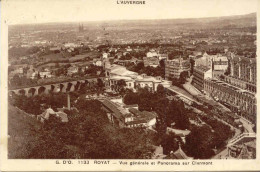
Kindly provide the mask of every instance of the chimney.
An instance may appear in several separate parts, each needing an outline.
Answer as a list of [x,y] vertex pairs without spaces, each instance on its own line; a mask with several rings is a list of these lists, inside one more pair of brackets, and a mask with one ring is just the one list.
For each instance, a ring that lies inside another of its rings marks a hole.
[[67,106],[68,110],[70,110],[70,94],[68,92],[67,96],[68,94],[67,99],[67,104],[68,108]]

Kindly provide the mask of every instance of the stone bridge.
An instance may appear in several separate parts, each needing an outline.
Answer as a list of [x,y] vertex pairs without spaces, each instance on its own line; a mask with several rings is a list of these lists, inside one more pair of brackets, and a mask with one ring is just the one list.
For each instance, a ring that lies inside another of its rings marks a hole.
[[[42,85],[38,86],[23,88],[11,90],[8,91],[9,95],[17,94],[18,95],[32,96],[44,94],[59,92],[70,92],[78,90],[84,85],[89,85],[97,83],[98,78],[89,78],[91,79],[86,79],[80,80],[63,82],[59,83]],[[100,78],[104,83],[105,79],[105,78],[100,77]]]

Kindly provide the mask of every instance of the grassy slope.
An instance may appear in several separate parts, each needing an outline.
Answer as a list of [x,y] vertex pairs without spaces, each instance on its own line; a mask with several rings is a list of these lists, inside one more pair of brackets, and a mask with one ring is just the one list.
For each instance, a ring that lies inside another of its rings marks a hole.
[[28,157],[29,154],[31,149],[34,144],[34,138],[37,134],[41,124],[34,118],[28,116],[14,107],[10,105],[9,104],[8,111],[8,135],[10,136],[8,140],[8,158],[23,158]]

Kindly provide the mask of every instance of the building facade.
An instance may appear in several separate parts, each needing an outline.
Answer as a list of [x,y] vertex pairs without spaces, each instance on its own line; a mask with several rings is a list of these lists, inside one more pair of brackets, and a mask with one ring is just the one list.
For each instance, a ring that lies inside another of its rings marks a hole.
[[153,49],[151,50],[150,51],[146,53],[146,57],[149,57],[147,58],[152,57],[158,57],[158,53],[154,50]]
[[159,65],[159,59],[156,57],[145,57],[143,58],[144,64],[145,67],[149,66],[156,67]]
[[227,57],[220,54],[214,55],[209,55],[206,53],[202,54],[204,55],[200,55],[193,61],[195,61],[194,66],[204,66],[212,69],[212,76],[213,78],[217,78],[221,75],[224,75],[228,68],[228,59]]
[[155,112],[141,111],[143,112],[140,111],[136,108],[130,107],[126,107],[122,102],[105,99],[102,102],[104,109],[107,113],[108,118],[113,125],[120,128],[126,127],[129,128],[137,127],[141,126],[146,127],[153,127],[156,123],[156,119],[157,115]]
[[190,62],[189,60],[185,60],[182,58],[177,58],[179,59],[167,60],[166,59],[165,68],[165,75],[166,79],[177,78],[179,78],[181,73],[182,72],[186,71],[189,72],[190,70]]
[[193,75],[192,84],[193,84],[195,88],[196,88],[200,91],[204,90],[204,80],[207,78],[212,78],[212,72],[211,68],[209,68],[205,66],[196,66],[195,68],[194,66]]
[[157,91],[157,88],[159,84],[163,85],[166,89],[166,87],[170,87],[171,83],[168,81],[164,80],[160,77],[156,77],[148,76],[145,74],[139,75],[135,72],[130,71],[125,68],[124,66],[116,65],[115,64],[111,65],[107,64],[105,68],[106,69],[105,74],[106,74],[107,86],[112,90],[116,90],[117,87],[119,82],[121,82],[121,80],[125,81],[126,85],[125,88],[131,89],[134,91],[135,91],[139,88],[143,88],[147,87],[150,91]]
[[254,123],[256,122],[256,99],[255,94],[245,90],[243,90],[239,88],[222,81],[214,79],[206,79],[204,82],[204,89],[207,94],[215,99],[220,100],[226,103],[230,106],[230,109],[237,113],[239,115]]
[[212,68],[213,74],[212,72],[213,78],[217,78],[224,74],[227,71],[228,67],[228,58],[226,56],[218,55],[214,55],[216,56],[212,56]]
[[256,83],[257,79],[256,72],[256,59],[252,59],[243,57],[239,57],[231,56],[230,61],[230,74],[229,76],[225,76],[225,81],[231,84],[246,90],[256,93],[257,89],[256,88]]

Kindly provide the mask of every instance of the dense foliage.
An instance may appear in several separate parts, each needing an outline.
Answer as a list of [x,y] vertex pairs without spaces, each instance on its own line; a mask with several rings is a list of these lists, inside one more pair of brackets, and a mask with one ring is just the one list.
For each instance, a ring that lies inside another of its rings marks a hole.
[[62,93],[55,93],[57,94],[41,95],[37,95],[33,97],[29,97],[22,95],[12,95],[12,97],[9,97],[9,104],[15,106],[19,107],[18,108],[23,110],[28,113],[32,114],[37,115],[41,114],[46,108],[50,106],[51,107],[55,109],[57,108],[61,108],[67,104],[67,95]]
[[[110,123],[100,102],[96,100],[87,100],[81,95],[86,93],[86,90],[91,90],[87,83],[80,91],[71,93],[71,98],[72,106],[76,107],[79,111],[64,111],[68,114],[69,122],[64,124],[54,117],[52,117],[36,129],[28,126],[25,130],[32,130],[34,137],[29,138],[30,142],[26,144],[27,148],[22,148],[18,156],[13,152],[9,153],[15,158],[89,158],[93,159],[98,158],[102,159],[105,158],[130,159],[135,158],[150,158],[154,149],[152,145],[162,145],[164,149],[164,154],[168,155],[172,151],[178,150],[179,142],[188,156],[200,159],[206,159],[211,157],[215,154],[214,149],[220,150],[225,146],[227,139],[234,135],[230,127],[212,117],[204,115],[199,117],[205,124],[198,126],[190,123],[190,117],[196,115],[185,107],[182,101],[168,99],[164,87],[159,85],[156,92],[152,93],[145,89],[140,89],[135,93],[130,90],[126,90],[126,94],[123,99],[125,104],[139,104],[139,110],[154,111],[158,114],[155,129],[156,133],[140,128],[131,129],[125,128],[123,129],[117,128]],[[10,105],[16,106],[28,113],[39,114],[48,107],[50,106],[55,110],[59,107],[66,106],[66,94],[60,93],[32,97],[18,96],[13,96],[9,98]],[[174,128],[181,129],[188,129],[192,132],[186,138],[186,144],[180,137],[173,134],[166,134],[166,128],[171,126],[175,122]],[[91,88],[95,89],[100,89],[104,86],[100,79],[96,86]]]
[[40,133],[37,146],[33,149],[30,158],[84,158],[88,159],[119,158],[146,158],[151,150],[152,150],[145,138],[145,132],[141,129],[118,129],[111,125],[104,111],[102,111],[100,102],[92,100],[88,101],[81,99],[77,107],[79,107],[80,113],[72,112],[69,116],[69,123],[63,123],[54,120],[50,120],[44,124],[40,131]]
[[145,67],[143,62],[138,63],[135,65],[131,65],[127,66],[127,69],[138,73],[139,74],[145,74],[149,76],[161,76],[163,79],[165,76],[165,70],[164,66],[165,68],[164,60],[161,60],[160,63],[160,65],[156,67],[147,66]]
[[[168,154],[172,150],[176,150],[178,147],[178,143],[184,144],[184,149],[188,155],[197,159],[206,159],[210,158],[215,154],[214,149],[221,150],[226,145],[226,141],[233,136],[234,133],[229,126],[224,124],[213,117],[205,115],[203,116],[198,116],[201,120],[205,123],[201,126],[193,125],[189,121],[192,116],[197,115],[192,112],[185,107],[182,101],[173,100],[171,101],[167,99],[163,86],[159,85],[157,92],[153,93],[150,92],[145,89],[139,89],[139,91],[135,93],[129,91],[124,98],[124,104],[139,104],[139,110],[155,111],[158,115],[156,127],[159,136],[160,144],[162,144],[164,148],[164,152]],[[165,135],[166,127],[170,127],[172,123],[175,123],[174,128],[183,129],[188,129],[192,132],[186,137],[186,142],[185,144],[174,135]]]
[[159,85],[158,88],[157,92],[154,93],[150,92],[146,89],[141,89],[136,93],[134,93],[130,91],[124,96],[124,103],[127,104],[138,104],[139,108],[139,110],[154,111],[158,114],[158,118],[160,122],[164,127],[162,128],[166,128],[166,127],[171,125],[171,123],[176,122],[175,127],[182,129],[187,129],[189,126],[189,119],[187,115],[189,112],[184,106],[183,102],[175,100],[169,101],[166,97],[164,89],[162,85]]
[[[31,130],[30,132],[35,133],[33,138],[30,138],[30,142],[25,144],[28,149],[22,149],[26,151],[11,158],[42,158],[46,159],[67,158],[101,159],[107,158],[110,159],[125,159],[148,158],[152,155],[153,149],[151,145],[151,141],[149,138],[148,133],[141,128],[129,129],[120,129],[116,128],[109,122],[105,112],[102,110],[100,101],[92,100],[79,99],[77,105],[79,112],[73,111],[66,111],[69,118],[69,123],[63,123],[51,115],[50,119],[42,124],[39,129],[31,127],[27,127],[26,130]],[[10,154],[14,155],[14,149],[10,148]],[[9,120],[10,124],[15,121]],[[19,124],[19,126],[23,126],[25,124]]]

